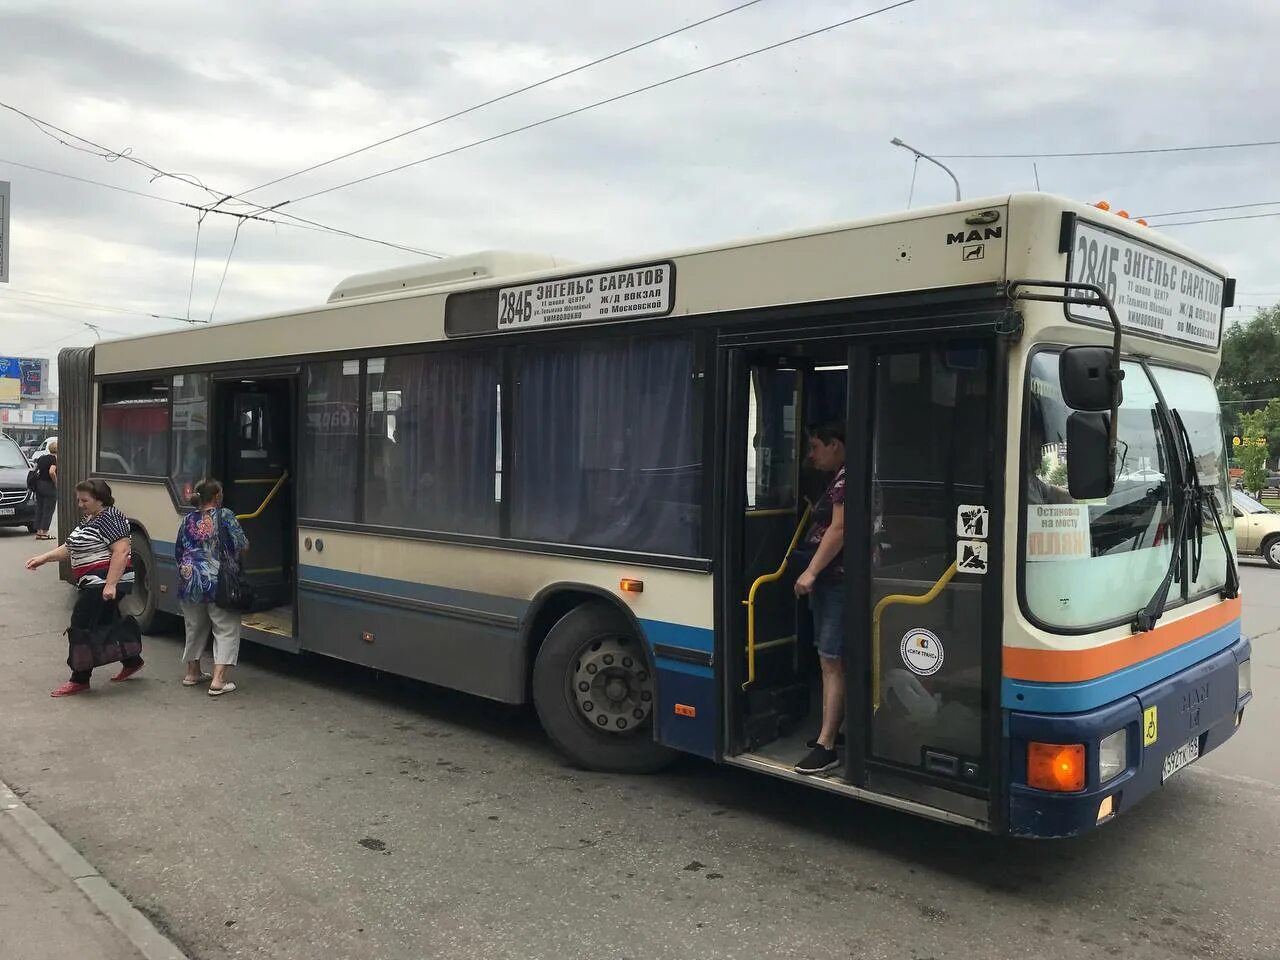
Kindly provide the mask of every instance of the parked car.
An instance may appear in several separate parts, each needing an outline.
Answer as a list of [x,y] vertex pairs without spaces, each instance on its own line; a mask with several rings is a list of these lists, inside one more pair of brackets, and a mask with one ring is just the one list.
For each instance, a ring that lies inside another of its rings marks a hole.
[[0,436],[0,526],[25,526],[28,532],[34,532],[36,506],[34,494],[27,489],[27,476],[31,466],[16,441],[6,436]]
[[1280,568],[1280,516],[1249,495],[1239,490],[1233,490],[1232,495],[1237,552],[1242,555],[1261,555],[1271,567]]
[[34,448],[29,457],[33,462],[41,456],[49,452],[50,445],[57,442],[57,436],[51,436],[45,438],[39,445]]

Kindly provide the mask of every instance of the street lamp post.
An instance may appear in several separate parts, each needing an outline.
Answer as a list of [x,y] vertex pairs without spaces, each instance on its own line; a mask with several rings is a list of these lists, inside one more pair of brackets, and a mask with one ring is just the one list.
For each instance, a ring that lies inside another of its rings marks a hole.
[[961,191],[959,182],[955,175],[949,168],[933,157],[926,154],[914,148],[900,139],[895,137],[891,140],[891,144],[905,149],[913,153],[916,157],[925,159],[940,167],[950,176],[955,185],[955,200],[961,201]]

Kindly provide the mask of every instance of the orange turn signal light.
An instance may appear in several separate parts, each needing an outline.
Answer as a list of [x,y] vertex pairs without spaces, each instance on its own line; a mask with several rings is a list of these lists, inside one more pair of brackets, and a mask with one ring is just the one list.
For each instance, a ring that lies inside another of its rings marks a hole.
[[1094,204],[1095,207],[1101,210],[1106,211],[1110,211],[1111,206],[1108,201],[1102,200]]
[[1123,210],[1116,211],[1116,215],[1122,218],[1129,219],[1129,214],[1127,210]]
[[620,589],[625,592],[634,593],[638,593],[643,592],[644,584],[643,580],[628,578],[623,578],[620,582]]
[[1133,222],[1145,227],[1149,226],[1147,220],[1143,218],[1139,218]]
[[1086,755],[1084,744],[1053,744],[1034,742],[1028,742],[1027,755],[1027,782],[1029,786],[1044,790],[1058,792],[1072,792],[1084,789],[1086,782]]

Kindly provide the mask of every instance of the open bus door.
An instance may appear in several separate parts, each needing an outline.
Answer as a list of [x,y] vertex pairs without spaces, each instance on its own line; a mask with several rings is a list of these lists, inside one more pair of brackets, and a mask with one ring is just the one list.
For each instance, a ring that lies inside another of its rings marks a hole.
[[299,647],[294,626],[293,603],[296,563],[296,508],[293,477],[296,440],[296,376],[257,374],[220,377],[214,381],[213,408],[213,467],[224,488],[224,505],[236,514],[250,543],[243,570],[255,593],[254,610],[244,616],[245,637],[296,653]]
[[784,559],[806,529],[809,509],[832,479],[806,465],[807,426],[842,419],[846,426],[845,654],[846,710],[839,767],[828,774],[807,779],[814,785],[901,805],[922,805],[965,822],[988,822],[997,744],[991,734],[990,711],[998,709],[999,631],[999,536],[992,526],[1003,451],[995,449],[994,348],[989,342],[933,341],[921,346],[827,340],[730,349],[722,369],[729,371],[727,482],[726,568],[732,571],[726,591],[726,686],[729,702],[726,759],[789,778],[821,726],[822,699],[809,603],[793,594],[800,563]]

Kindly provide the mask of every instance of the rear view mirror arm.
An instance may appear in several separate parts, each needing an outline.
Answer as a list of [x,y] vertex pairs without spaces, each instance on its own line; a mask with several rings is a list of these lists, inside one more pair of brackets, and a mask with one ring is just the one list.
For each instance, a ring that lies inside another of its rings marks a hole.
[[[1115,459],[1121,389],[1120,385],[1124,375],[1121,367],[1122,345],[1122,329],[1118,316],[1110,299],[1099,285],[1055,280],[1020,279],[1010,282],[1007,294],[1011,302],[1028,301],[1059,303],[1066,305],[1101,306],[1106,310],[1113,332],[1112,351],[1108,370],[1111,392],[1110,414],[1108,436],[1109,463],[1114,465]],[[1028,288],[1062,291],[1058,293],[1035,292]]]

